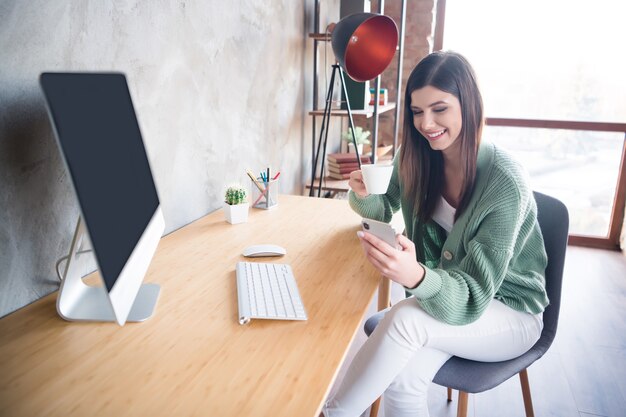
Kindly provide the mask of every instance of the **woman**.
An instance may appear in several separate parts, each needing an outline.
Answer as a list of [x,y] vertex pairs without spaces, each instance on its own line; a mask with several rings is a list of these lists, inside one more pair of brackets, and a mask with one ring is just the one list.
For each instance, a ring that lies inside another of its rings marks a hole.
[[479,361],[504,361],[521,355],[537,341],[542,330],[542,313],[547,304],[544,273],[547,262],[542,236],[536,218],[536,205],[523,170],[513,159],[492,144],[480,142],[483,117],[482,100],[473,70],[465,58],[454,52],[435,52],[423,59],[409,76],[405,97],[405,123],[402,147],[394,162],[394,171],[386,195],[368,195],[359,170],[350,174],[350,206],[363,217],[389,222],[394,212],[402,209],[407,236],[398,235],[399,250],[368,233],[358,232],[367,259],[385,276],[403,286],[410,297],[391,307],[354,359],[336,395],[327,402],[323,412],[326,417],[357,417],[384,392],[385,417],[428,416],[426,397],[428,386],[439,369],[452,355]]

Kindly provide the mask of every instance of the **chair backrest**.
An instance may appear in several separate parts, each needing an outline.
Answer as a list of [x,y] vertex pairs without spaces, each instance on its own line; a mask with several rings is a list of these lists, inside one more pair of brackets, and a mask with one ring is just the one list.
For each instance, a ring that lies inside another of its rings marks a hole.
[[569,217],[568,210],[562,202],[554,198],[538,192],[533,192],[538,210],[538,222],[543,235],[548,261],[545,275],[546,279],[546,288],[550,303],[544,312],[543,318],[544,326],[542,334],[539,340],[533,348],[545,352],[553,342],[556,332],[558,323],[565,256],[569,229]]

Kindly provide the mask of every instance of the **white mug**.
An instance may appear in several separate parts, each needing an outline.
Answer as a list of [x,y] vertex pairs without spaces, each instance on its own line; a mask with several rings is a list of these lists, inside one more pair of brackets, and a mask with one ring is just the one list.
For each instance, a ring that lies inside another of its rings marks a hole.
[[393,165],[385,164],[386,165],[371,164],[367,165],[362,165],[361,168],[363,179],[366,189],[369,194],[384,194],[386,193],[393,170]]

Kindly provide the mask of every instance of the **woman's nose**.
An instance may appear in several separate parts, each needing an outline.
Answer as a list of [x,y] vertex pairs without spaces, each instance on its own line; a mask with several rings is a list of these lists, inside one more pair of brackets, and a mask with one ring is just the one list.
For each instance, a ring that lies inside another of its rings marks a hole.
[[435,124],[433,119],[431,115],[429,114],[424,113],[424,114],[421,121],[421,129],[425,131],[427,131],[432,128]]

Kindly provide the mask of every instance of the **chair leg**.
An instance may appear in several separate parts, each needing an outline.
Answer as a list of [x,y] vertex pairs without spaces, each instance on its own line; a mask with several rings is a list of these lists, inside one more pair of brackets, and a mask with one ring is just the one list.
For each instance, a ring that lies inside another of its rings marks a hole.
[[457,409],[457,417],[467,417],[468,401],[468,393],[463,391],[459,391],[459,397],[458,401],[459,401]]
[[380,406],[381,398],[380,396],[372,405],[370,409],[370,417],[377,417]]
[[534,414],[532,401],[529,383],[527,369],[525,369],[519,373],[524,403],[525,410],[526,414],[526,417],[534,417]]
[[452,401],[452,389],[448,387],[447,388],[447,401],[450,402]]

